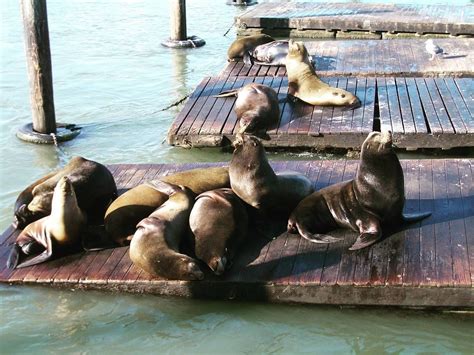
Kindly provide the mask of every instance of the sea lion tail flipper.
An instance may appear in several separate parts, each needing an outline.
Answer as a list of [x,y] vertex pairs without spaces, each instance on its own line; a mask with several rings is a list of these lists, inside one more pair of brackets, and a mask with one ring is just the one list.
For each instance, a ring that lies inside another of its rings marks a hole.
[[8,269],[15,269],[17,266],[19,262],[20,258],[20,254],[21,250],[20,246],[16,243],[12,246],[12,248],[8,257],[6,265]]
[[46,249],[46,250],[37,256],[27,260],[24,262],[17,265],[17,268],[21,268],[36,265],[49,260],[51,258],[52,254],[52,249]]
[[431,216],[432,213],[430,212],[419,212],[415,213],[405,213],[402,215],[403,221],[407,223],[411,223],[419,221]]
[[111,240],[104,227],[105,226],[87,226],[87,230],[85,231],[84,236],[81,241],[83,250],[86,251],[96,251],[106,249],[114,248],[119,246],[118,244]]
[[301,227],[298,222],[297,227],[298,231],[301,236],[307,240],[314,243],[323,244],[338,242],[338,241],[342,240],[342,238],[338,238],[330,236],[331,235],[321,234],[313,234],[306,230]]
[[180,186],[161,180],[157,179],[157,180],[150,181],[148,184],[152,187],[158,191],[170,196],[179,191],[182,191],[182,188]]
[[239,89],[234,89],[232,90],[228,90],[220,92],[218,95],[213,95],[213,97],[220,98],[220,97],[224,97],[237,96],[237,91],[238,93]]
[[359,250],[365,248],[373,244],[378,241],[381,237],[381,233],[374,233],[364,232],[359,235],[359,236],[354,243],[349,249],[350,251]]
[[246,51],[243,56],[243,61],[245,65],[250,66],[254,64],[253,58],[249,52],[247,51]]

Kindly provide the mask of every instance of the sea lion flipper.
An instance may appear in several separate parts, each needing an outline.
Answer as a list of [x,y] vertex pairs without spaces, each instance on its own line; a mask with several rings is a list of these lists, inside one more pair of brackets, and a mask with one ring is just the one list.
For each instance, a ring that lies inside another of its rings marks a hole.
[[170,196],[175,193],[182,190],[180,186],[161,180],[160,181],[159,179],[148,182],[149,185],[158,191]]
[[298,231],[301,236],[307,240],[314,243],[323,244],[338,242],[338,241],[342,240],[342,238],[338,238],[330,236],[330,235],[315,233],[315,234],[311,233],[305,229],[298,223],[297,226]]
[[381,237],[381,233],[380,232],[376,233],[364,232],[359,235],[359,236],[354,243],[349,249],[349,250],[353,251],[362,249],[371,245],[378,241]]
[[224,97],[237,96],[239,89],[235,89],[231,90],[226,90],[221,92],[217,95],[213,95],[213,97],[218,98]]
[[254,62],[253,58],[249,52],[248,51],[244,53],[243,57],[243,61],[245,65],[250,66],[254,64]]
[[49,248],[37,256],[30,259],[16,266],[17,268],[21,268],[31,266],[42,263],[51,259],[52,255],[52,248]]
[[424,219],[430,216],[431,216],[432,213],[430,212],[418,212],[416,213],[404,213],[402,216],[404,222],[407,223],[413,223]]
[[19,245],[16,243],[13,245],[7,260],[7,268],[11,269],[15,269],[17,266],[19,262],[20,258],[20,253],[21,249]]

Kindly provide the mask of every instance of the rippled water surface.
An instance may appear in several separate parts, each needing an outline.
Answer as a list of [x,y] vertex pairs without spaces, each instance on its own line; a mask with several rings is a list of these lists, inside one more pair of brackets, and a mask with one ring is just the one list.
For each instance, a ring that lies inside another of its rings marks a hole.
[[[168,127],[181,107],[164,111],[160,110],[191,92],[204,76],[217,74],[224,66],[226,50],[236,34],[232,31],[223,36],[241,9],[225,5],[225,0],[187,0],[188,34],[203,37],[207,43],[203,48],[184,50],[165,49],[159,43],[169,35],[168,1],[144,0],[48,0],[48,9],[57,121],[80,124],[84,127],[79,137],[57,148],[23,143],[15,137],[15,131],[21,125],[31,121],[28,84],[19,5],[17,0],[1,0],[0,5],[0,229],[5,229],[11,221],[13,203],[18,193],[33,180],[65,163],[71,156],[80,155],[105,163],[150,163],[206,161],[227,161],[231,155],[215,150],[192,150],[174,149],[163,143]],[[293,353],[298,352],[327,353],[473,353],[473,319],[466,316],[384,310],[362,310],[225,302],[212,302],[144,296],[2,286],[0,290],[0,352],[78,352],[233,353]],[[313,154],[287,155],[273,153],[271,159],[321,158]],[[455,4],[466,4],[470,1],[458,0]],[[326,158],[341,158],[327,154]]]

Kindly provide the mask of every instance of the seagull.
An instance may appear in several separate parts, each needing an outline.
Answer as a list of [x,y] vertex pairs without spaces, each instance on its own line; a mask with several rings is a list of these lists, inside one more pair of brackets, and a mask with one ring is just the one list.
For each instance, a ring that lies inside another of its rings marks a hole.
[[428,60],[432,61],[437,55],[441,55],[445,54],[444,50],[442,48],[435,44],[434,43],[432,39],[428,39],[425,46],[426,50],[430,55],[431,53],[431,58]]

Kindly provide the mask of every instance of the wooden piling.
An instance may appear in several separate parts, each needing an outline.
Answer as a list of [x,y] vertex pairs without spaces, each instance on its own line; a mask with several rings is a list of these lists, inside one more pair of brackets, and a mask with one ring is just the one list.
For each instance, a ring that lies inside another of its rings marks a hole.
[[185,0],[171,0],[171,18],[170,22],[171,28],[171,39],[177,41],[187,40],[186,17],[186,7]]
[[30,87],[30,97],[32,110],[33,130],[39,133],[45,134],[56,133],[56,124],[53,94],[52,73],[48,25],[46,0],[21,0],[21,9],[24,29],[26,53]]

